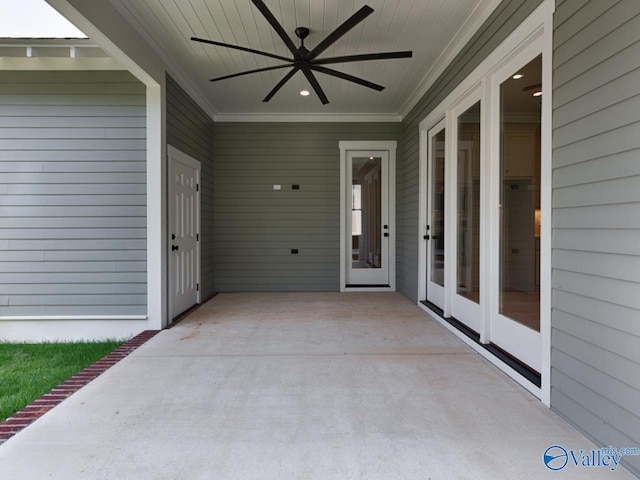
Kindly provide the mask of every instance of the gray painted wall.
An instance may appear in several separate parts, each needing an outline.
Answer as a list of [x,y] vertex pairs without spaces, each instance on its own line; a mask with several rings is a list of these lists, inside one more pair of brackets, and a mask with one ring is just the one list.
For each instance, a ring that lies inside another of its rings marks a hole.
[[146,315],[146,152],[145,87],[130,74],[123,72],[76,72],[0,71],[0,316],[80,315]]
[[[400,123],[215,123],[215,191],[216,285],[219,292],[254,291],[338,291],[340,274],[339,256],[340,180],[339,140],[399,140]],[[282,191],[273,191],[274,183],[282,186]],[[299,255],[291,255],[291,249],[299,249]],[[292,190],[292,184],[299,184],[300,190]]]
[[203,301],[210,297],[216,292],[215,281],[214,236],[214,169],[213,148],[214,128],[213,121],[198,105],[171,77],[167,76],[166,106],[167,124],[167,142],[192,157],[201,162],[201,293],[201,297]]
[[[554,21],[553,243],[552,346],[552,407],[602,445],[638,447],[640,443],[640,4],[637,0],[609,1],[567,0],[558,3]],[[627,466],[640,476],[640,457],[627,457]]]
[[417,301],[418,275],[418,225],[419,203],[419,123],[463,80],[540,4],[542,0],[505,0],[496,9],[456,57],[402,122],[402,132],[398,168],[398,216],[397,267],[398,289],[414,301]]

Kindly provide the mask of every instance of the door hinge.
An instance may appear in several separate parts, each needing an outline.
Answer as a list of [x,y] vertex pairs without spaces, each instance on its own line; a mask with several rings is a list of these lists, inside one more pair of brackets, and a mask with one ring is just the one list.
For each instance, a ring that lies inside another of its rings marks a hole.
[[196,241],[199,241],[199,234],[196,234]]
[[199,291],[200,289],[200,287],[199,282],[196,286],[196,290]]
[[199,184],[196,184],[196,191],[199,191]]

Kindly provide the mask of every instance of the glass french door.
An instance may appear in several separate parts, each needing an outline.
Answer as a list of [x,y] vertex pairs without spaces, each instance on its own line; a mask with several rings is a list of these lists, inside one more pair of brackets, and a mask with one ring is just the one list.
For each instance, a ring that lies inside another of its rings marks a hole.
[[429,184],[427,206],[427,269],[426,295],[427,301],[445,311],[445,186],[446,150],[445,133],[445,120],[443,120],[428,132],[428,180]]
[[497,278],[498,283],[494,288],[498,296],[498,310],[491,318],[491,341],[537,371],[541,371],[540,303],[541,179],[541,136],[542,56],[538,57],[514,71],[500,85],[500,160],[499,175],[500,203],[498,207],[499,265]]
[[451,315],[477,333],[481,331],[480,290],[481,216],[481,164],[480,160],[481,146],[481,104],[478,100],[457,116],[454,136],[456,140],[455,147],[455,191],[452,196],[455,202],[456,218],[452,224],[455,243],[455,283],[452,287]]
[[346,168],[347,170],[346,183],[348,190],[347,197],[347,250],[349,254],[347,259],[346,280],[348,286],[387,286],[389,282],[389,188],[388,184],[389,166],[389,156],[387,151],[348,151]]

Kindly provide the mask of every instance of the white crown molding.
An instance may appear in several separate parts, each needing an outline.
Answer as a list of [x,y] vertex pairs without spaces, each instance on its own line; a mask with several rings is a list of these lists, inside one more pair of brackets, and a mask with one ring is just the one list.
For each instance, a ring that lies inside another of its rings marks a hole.
[[501,2],[501,0],[484,0],[478,4],[474,10],[470,13],[462,26],[425,75],[423,79],[399,110],[401,118],[405,118],[411,110],[422,98],[433,84],[449,65],[472,37],[489,17]]
[[398,123],[402,121],[402,117],[394,114],[374,114],[370,115],[336,114],[221,114],[214,117],[214,121],[222,123],[257,122],[269,123],[302,122],[309,123],[316,122],[321,123],[325,122],[338,123],[342,122],[347,123],[354,123],[358,122],[367,123],[381,123],[385,122]]

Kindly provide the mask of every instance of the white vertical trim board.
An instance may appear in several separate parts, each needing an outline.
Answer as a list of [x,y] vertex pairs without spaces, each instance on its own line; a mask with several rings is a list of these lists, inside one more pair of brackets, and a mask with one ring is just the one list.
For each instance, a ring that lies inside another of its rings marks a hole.
[[166,197],[166,159],[165,84],[154,86],[147,86],[147,242],[147,255],[148,275],[147,279],[148,291],[148,321],[150,329],[163,329],[167,324],[167,279],[166,232],[167,228]]
[[[546,0],[509,35],[496,49],[435,108],[420,122],[419,169],[418,270],[418,304],[426,300],[427,249],[425,240],[428,208],[428,132],[445,117],[446,121],[447,153],[448,171],[455,165],[456,142],[452,141],[457,115],[476,101],[481,100],[481,229],[480,233],[481,249],[480,268],[481,290],[480,337],[483,342],[491,341],[490,319],[498,310],[495,286],[489,287],[498,277],[498,238],[494,228],[498,221],[497,214],[491,206],[499,204],[499,186],[496,182],[499,164],[499,79],[519,62],[523,64],[543,53],[542,140],[541,196],[542,222],[541,262],[540,267],[541,315],[540,337],[541,343],[539,367],[542,379],[541,388],[537,387],[446,322],[445,326],[489,360],[549,406],[550,402],[551,266],[551,164],[552,92],[551,73],[554,0]],[[445,224],[447,253],[445,280],[448,284],[445,305],[445,316],[449,312],[455,285],[454,265],[456,244],[454,226]],[[446,183],[449,205],[445,207],[449,219],[455,219],[456,207],[450,196],[456,185],[455,172],[447,172]],[[429,314],[434,312],[421,305]]]

